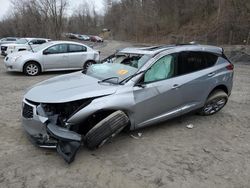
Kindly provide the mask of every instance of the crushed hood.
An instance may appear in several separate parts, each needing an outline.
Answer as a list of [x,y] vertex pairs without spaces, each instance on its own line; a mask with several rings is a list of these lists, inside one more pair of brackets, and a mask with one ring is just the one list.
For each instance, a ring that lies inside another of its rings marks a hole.
[[75,72],[77,73],[73,73],[55,77],[37,84],[33,87],[25,94],[25,98],[34,102],[45,103],[60,103],[73,101],[88,98],[103,96],[112,94],[116,92],[117,87],[116,85],[112,85],[108,83],[98,83],[98,79],[88,76],[80,72]]

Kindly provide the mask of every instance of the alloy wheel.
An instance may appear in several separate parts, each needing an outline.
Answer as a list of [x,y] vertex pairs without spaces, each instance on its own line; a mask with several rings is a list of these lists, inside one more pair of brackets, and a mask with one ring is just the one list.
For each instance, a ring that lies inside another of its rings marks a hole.
[[39,67],[35,64],[29,64],[26,68],[26,70],[27,74],[33,76],[38,74],[39,72]]
[[218,98],[216,99],[215,99],[206,104],[204,108],[204,113],[208,115],[214,114],[215,113],[219,111],[223,108],[226,103],[226,99],[224,98]]

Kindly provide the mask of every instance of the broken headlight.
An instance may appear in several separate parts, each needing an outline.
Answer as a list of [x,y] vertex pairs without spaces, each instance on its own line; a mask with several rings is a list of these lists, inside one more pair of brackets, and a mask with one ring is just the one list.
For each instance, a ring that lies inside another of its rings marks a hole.
[[60,121],[66,122],[67,118],[68,119],[81,109],[88,105],[92,102],[93,99],[82,99],[84,100],[80,100],[64,103],[51,103],[41,104],[47,116],[53,116],[58,115],[58,119],[60,119]]

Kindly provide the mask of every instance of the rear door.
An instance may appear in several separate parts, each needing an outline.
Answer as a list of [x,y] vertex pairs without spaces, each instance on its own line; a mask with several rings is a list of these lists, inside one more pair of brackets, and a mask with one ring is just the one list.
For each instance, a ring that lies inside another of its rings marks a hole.
[[69,44],[68,46],[69,58],[69,62],[68,67],[71,68],[75,68],[82,69],[84,64],[87,59],[89,51],[88,53],[87,51],[87,47],[86,47],[82,45],[73,44]]
[[45,70],[51,70],[64,69],[68,69],[68,60],[69,58],[68,53],[68,49],[67,51],[68,45],[66,44],[58,44],[53,46],[52,46],[43,51],[43,66]]
[[213,78],[215,74],[213,66],[216,62],[219,56],[211,53],[205,52],[187,51],[189,52],[180,52],[178,59],[178,63],[177,74],[179,81],[178,80],[179,85],[178,92],[179,90],[182,100],[182,113],[186,113],[193,110],[203,106],[204,102],[212,88],[215,84],[215,79]]

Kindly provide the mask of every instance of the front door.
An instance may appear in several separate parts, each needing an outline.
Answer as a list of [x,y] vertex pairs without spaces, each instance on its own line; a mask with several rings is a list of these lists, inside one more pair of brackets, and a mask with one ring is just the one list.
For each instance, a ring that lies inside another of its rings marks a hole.
[[44,70],[52,70],[67,69],[68,67],[68,49],[67,51],[68,45],[66,44],[59,44],[49,47],[48,49],[44,50],[43,55],[43,60]]
[[139,82],[139,86],[134,86],[135,114],[135,124],[137,128],[145,126],[161,121],[174,117],[180,114],[180,106],[182,102],[181,96],[179,90],[179,79],[175,76],[176,68],[176,64],[177,54],[171,54],[159,58],[145,74],[142,81]]

